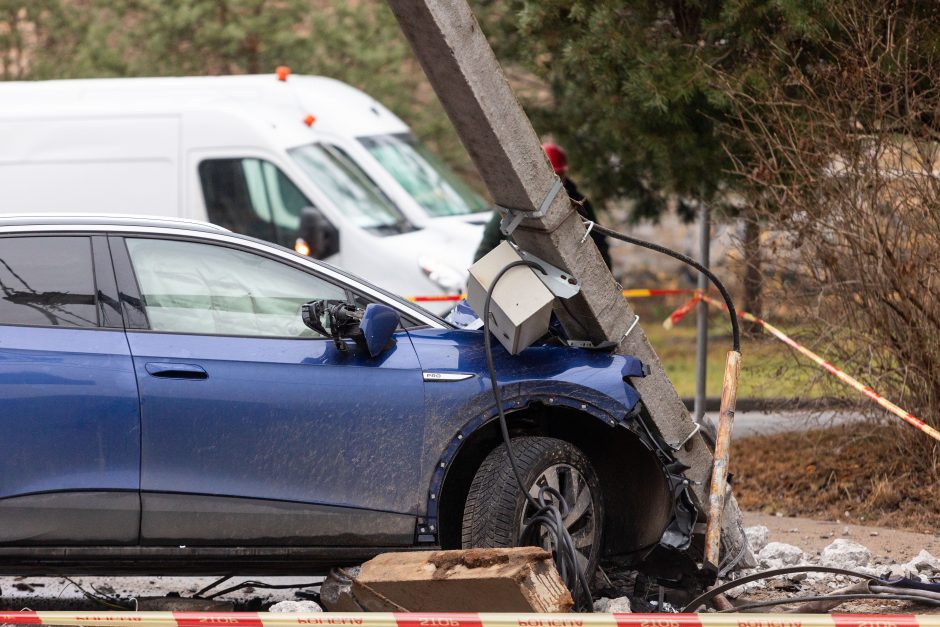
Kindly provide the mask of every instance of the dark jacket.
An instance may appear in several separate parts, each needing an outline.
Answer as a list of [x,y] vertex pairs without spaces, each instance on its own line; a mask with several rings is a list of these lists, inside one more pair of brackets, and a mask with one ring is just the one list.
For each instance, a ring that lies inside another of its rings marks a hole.
[[[480,244],[474,256],[474,263],[492,250],[505,238],[499,228],[501,219],[499,211],[494,211],[493,217],[487,224]],[[592,221],[596,221],[596,214],[589,200],[579,192],[575,184],[571,179],[565,178],[563,182],[567,194],[575,203],[581,216]],[[611,268],[611,261],[608,244],[605,236],[593,231],[589,234],[594,241],[604,261],[609,269]]]

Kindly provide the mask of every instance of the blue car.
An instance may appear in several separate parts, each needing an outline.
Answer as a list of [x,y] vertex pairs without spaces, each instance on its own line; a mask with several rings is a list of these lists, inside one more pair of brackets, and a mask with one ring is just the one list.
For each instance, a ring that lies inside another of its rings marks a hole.
[[[515,484],[499,434],[480,330],[462,329],[351,275],[283,248],[202,223],[158,218],[0,217],[0,559],[0,572],[98,572],[313,573],[389,551],[510,545],[547,540],[520,537],[529,505]],[[637,359],[574,348],[547,339],[514,357],[494,342],[495,364],[523,477],[535,495],[544,484],[556,488],[571,506],[565,522],[588,570],[606,558],[637,565],[654,554],[685,559],[697,514],[683,485],[682,467],[652,429],[631,380],[645,373]],[[369,326],[368,343],[317,331],[304,322],[303,305],[312,301],[342,304]]]

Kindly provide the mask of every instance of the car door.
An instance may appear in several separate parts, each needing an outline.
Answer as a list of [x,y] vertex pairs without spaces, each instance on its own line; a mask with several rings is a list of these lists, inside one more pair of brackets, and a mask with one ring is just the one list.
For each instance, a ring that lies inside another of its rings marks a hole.
[[142,540],[143,544],[391,546],[409,544],[413,539],[419,492],[417,484],[423,422],[423,383],[417,357],[406,332],[397,334],[395,345],[375,359],[353,346],[346,353],[302,324],[299,305],[316,298],[347,299],[345,288],[288,262],[221,242],[129,237],[113,240],[119,281],[131,325],[128,336],[138,380],[142,412]]
[[0,434],[0,544],[134,544],[138,541],[140,438],[137,384],[117,302],[117,292],[105,236],[9,234],[0,237]]

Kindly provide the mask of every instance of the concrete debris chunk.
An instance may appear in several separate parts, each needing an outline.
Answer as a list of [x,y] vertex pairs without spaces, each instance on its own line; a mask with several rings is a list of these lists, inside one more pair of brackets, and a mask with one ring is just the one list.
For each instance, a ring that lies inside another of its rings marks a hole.
[[836,568],[851,569],[868,566],[872,557],[870,552],[867,547],[845,539],[840,538],[835,540],[823,549],[820,556],[820,564]]
[[363,609],[370,611],[529,612],[542,613],[559,613],[571,611],[573,600],[558,574],[549,552],[537,547],[388,553],[380,555],[362,565],[360,573],[352,581],[351,594]]
[[753,526],[745,528],[745,534],[751,549],[756,555],[767,546],[769,539],[769,531],[767,527],[762,525]]
[[594,611],[600,613],[629,613],[633,611],[628,597],[623,596],[611,599],[604,597],[595,600],[593,606]]
[[364,611],[362,607],[355,598],[352,591],[352,579],[359,575],[361,568],[357,566],[343,569],[337,568],[332,569],[327,577],[321,585],[320,592],[320,599],[327,611],[332,612],[344,612],[355,613]]
[[758,554],[762,567],[770,569],[786,566],[798,565],[803,561],[804,553],[800,548],[790,544],[778,542],[769,542]]
[[[724,595],[730,598],[736,598],[764,586],[765,580],[757,580],[740,585],[725,592]],[[743,577],[751,575],[758,571],[755,570],[743,570],[737,573],[738,577]]]
[[905,565],[905,568],[911,572],[918,573],[940,573],[940,561],[929,552],[922,549],[912,560]]
[[310,613],[323,612],[322,606],[311,600],[302,600],[298,601],[289,600],[276,603],[269,608],[269,612],[280,613]]
[[902,565],[895,564],[889,566],[886,572],[879,573],[882,574],[887,574],[887,579],[897,579],[909,576],[908,568],[906,564]]

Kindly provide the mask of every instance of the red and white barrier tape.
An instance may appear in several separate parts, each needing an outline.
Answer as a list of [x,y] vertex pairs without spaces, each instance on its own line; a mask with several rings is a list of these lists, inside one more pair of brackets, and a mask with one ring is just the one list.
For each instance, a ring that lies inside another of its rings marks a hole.
[[695,308],[695,307],[702,299],[700,293],[696,292],[693,298],[678,308],[664,320],[663,325],[666,329],[670,329]]
[[126,612],[118,611],[86,612],[46,611],[0,612],[0,623],[14,625],[40,625],[118,627],[137,625],[141,627],[204,627],[210,625],[232,627],[354,626],[359,627],[940,627],[940,615],[790,614],[736,614],[732,613],[680,614],[530,614],[508,613],[265,613],[243,612]]
[[[940,432],[892,402],[886,399],[872,389],[797,342],[769,323],[747,312],[738,311],[738,316],[747,321],[757,324],[769,333],[803,355],[846,384],[860,392],[886,410],[934,439],[940,441]],[[685,316],[699,299],[713,306],[719,307],[727,311],[725,304],[705,294],[697,294],[693,300],[685,304],[670,315],[663,324],[670,328]]]
[[697,294],[697,290],[691,289],[627,289],[623,291],[623,296],[629,298],[633,298],[657,296],[684,294]]

